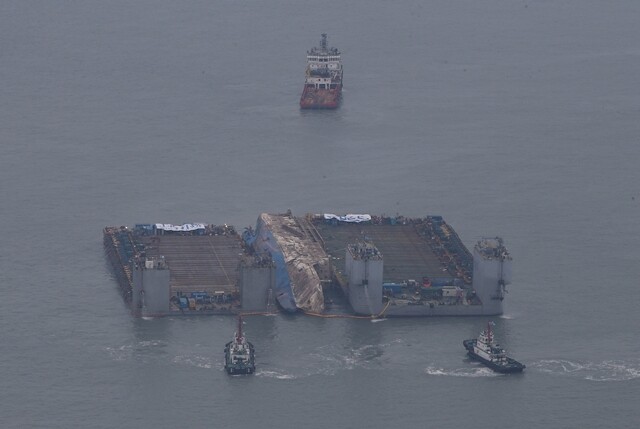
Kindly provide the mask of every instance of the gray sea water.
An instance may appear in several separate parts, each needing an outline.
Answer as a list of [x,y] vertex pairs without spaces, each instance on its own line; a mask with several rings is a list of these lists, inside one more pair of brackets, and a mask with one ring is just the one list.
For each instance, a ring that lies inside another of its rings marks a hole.
[[[0,285],[0,427],[5,428],[295,428],[496,428],[636,428],[640,422],[640,168],[640,2],[633,0],[505,0],[293,1],[219,0],[151,1],[3,0],[0,4]],[[240,229],[254,224],[260,212],[282,212],[290,208],[295,213],[363,213],[414,216],[442,214],[470,248],[482,236],[502,235],[514,258],[514,279],[505,302],[506,315],[495,319],[498,340],[528,368],[519,376],[498,376],[466,359],[461,341],[478,334],[486,318],[394,319],[379,321],[276,316],[247,318],[245,328],[258,353],[256,376],[231,378],[223,372],[222,349],[234,331],[234,319],[226,317],[133,319],[124,305],[102,250],[102,227],[143,222],[232,224]],[[344,103],[338,111],[299,111],[306,50],[318,44],[322,32],[344,53]]]

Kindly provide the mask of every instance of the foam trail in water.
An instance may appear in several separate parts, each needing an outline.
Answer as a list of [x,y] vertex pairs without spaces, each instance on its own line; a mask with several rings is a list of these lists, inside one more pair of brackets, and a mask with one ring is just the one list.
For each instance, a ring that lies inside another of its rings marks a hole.
[[297,377],[291,374],[285,374],[279,373],[275,371],[257,371],[255,374],[256,376],[261,377],[273,378],[286,380],[289,379],[294,379]]
[[447,369],[431,367],[427,367],[425,371],[428,375],[441,376],[468,377],[472,378],[483,377],[488,377],[497,376],[501,375],[485,367],[477,367],[469,369]]
[[598,363],[594,362],[580,362],[563,359],[548,359],[537,362],[528,365],[531,367],[547,373],[578,377],[592,381],[625,381],[640,378],[640,361],[635,362],[625,361],[617,361],[609,360]]
[[[209,369],[214,367],[214,366],[209,358],[201,356],[194,356],[180,355],[173,358],[173,363],[181,364],[195,367]],[[222,364],[216,366],[222,369]]]

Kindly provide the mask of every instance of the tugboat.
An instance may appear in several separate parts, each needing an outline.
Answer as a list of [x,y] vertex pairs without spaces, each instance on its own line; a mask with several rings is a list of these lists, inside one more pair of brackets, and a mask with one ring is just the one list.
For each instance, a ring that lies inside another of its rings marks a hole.
[[247,341],[242,332],[242,316],[238,315],[238,328],[236,332],[234,340],[229,342],[225,346],[225,369],[227,373],[232,375],[243,374],[253,374],[255,371],[255,352],[253,344]]
[[488,322],[486,331],[482,331],[477,339],[468,339],[463,341],[463,344],[471,358],[479,361],[496,372],[503,373],[515,373],[524,371],[525,365],[507,356],[505,350],[501,348],[498,344],[494,342],[494,337],[491,328],[492,322]]

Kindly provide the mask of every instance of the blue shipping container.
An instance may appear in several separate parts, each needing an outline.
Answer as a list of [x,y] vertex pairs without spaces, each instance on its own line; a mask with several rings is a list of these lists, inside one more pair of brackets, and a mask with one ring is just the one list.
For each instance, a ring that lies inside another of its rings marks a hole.
[[383,283],[383,291],[385,292],[389,292],[393,294],[398,294],[402,293],[402,288],[404,285],[400,283]]

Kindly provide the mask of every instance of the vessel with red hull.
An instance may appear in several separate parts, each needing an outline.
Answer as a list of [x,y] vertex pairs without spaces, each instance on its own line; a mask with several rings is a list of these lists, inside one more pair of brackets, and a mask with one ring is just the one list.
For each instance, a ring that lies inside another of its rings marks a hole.
[[341,61],[341,55],[337,48],[329,48],[327,42],[327,34],[322,34],[321,42],[319,47],[315,47],[307,52],[307,65],[305,73],[306,75],[304,89],[300,101],[300,107],[303,109],[336,109],[340,104],[342,96],[342,75],[343,71]]

